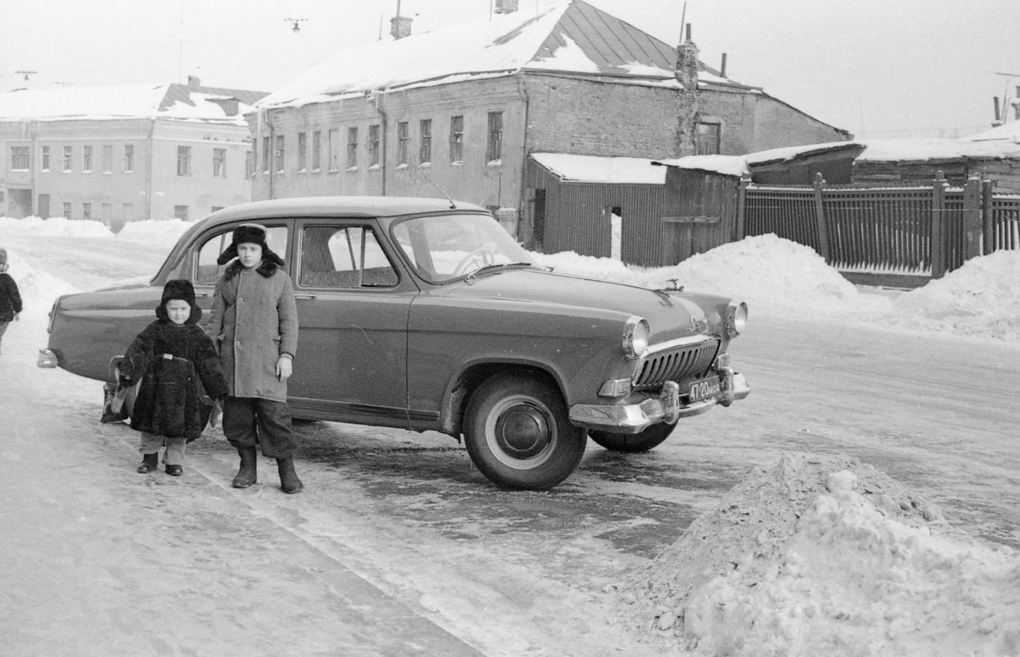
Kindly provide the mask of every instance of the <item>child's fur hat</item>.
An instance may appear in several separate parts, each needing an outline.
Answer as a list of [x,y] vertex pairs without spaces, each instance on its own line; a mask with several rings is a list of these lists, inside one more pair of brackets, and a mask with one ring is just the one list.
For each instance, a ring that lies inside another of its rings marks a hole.
[[[267,278],[273,275],[277,267],[284,267],[284,261],[268,247],[266,240],[267,228],[258,224],[242,224],[233,229],[232,242],[218,257],[217,264],[224,265],[238,256],[237,248],[240,243],[254,243],[261,247],[263,263],[257,269],[258,273]],[[242,267],[237,263],[232,263],[225,272],[228,279],[233,277]]]
[[167,303],[172,300],[182,300],[189,304],[191,308],[191,313],[186,323],[189,324],[197,323],[202,317],[202,311],[196,304],[196,294],[193,286],[190,281],[183,279],[173,279],[167,281],[163,289],[160,305],[156,309],[157,318],[168,319],[168,317],[165,307]]

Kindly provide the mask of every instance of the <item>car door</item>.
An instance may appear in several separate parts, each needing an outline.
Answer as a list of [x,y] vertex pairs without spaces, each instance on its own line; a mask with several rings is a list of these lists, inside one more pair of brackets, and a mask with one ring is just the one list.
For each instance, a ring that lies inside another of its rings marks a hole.
[[289,384],[290,401],[296,415],[375,425],[408,428],[406,355],[408,312],[418,288],[409,276],[403,273],[381,238],[377,224],[372,219],[309,219],[297,221],[294,276],[300,331],[294,375]]

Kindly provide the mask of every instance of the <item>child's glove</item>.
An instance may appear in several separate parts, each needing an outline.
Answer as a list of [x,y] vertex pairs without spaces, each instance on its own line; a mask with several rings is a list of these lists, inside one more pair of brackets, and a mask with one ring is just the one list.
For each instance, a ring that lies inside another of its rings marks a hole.
[[214,402],[213,408],[211,412],[209,420],[209,424],[210,428],[216,428],[220,421],[222,413],[222,403],[219,399]]

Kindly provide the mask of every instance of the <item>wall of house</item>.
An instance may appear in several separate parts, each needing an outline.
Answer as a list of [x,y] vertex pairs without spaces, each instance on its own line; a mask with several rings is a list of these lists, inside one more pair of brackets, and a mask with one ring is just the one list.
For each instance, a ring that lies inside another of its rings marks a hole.
[[741,155],[756,151],[755,142],[757,95],[744,92],[740,93],[708,89],[700,91],[699,104],[699,120],[708,123],[718,123],[720,127],[720,144],[719,155]]
[[[521,194],[526,105],[515,77],[504,77],[337,99],[331,102],[272,110],[247,117],[254,137],[258,138],[258,171],[252,182],[253,199],[261,199],[316,195],[371,195],[449,197],[492,208],[517,207]],[[489,112],[502,112],[502,157],[492,162],[487,157]],[[463,158],[457,162],[451,160],[451,118],[463,116]],[[284,149],[265,172],[262,152],[267,136],[275,146],[277,136],[284,136]],[[421,121],[431,119],[431,156],[428,162],[421,162]],[[371,125],[380,126],[379,165],[370,164],[369,133]],[[398,124],[408,122],[408,163],[399,162]],[[348,134],[351,127],[359,130],[355,165],[348,166]],[[318,169],[310,165],[315,131],[321,136],[321,160]],[[338,164],[329,167],[329,131],[336,130]],[[298,134],[304,133],[308,144],[303,168],[299,162]]]
[[[82,120],[0,123],[0,144],[4,159],[0,171],[0,189],[27,190],[31,200],[30,214],[44,213],[40,199],[48,197],[49,215],[100,221],[117,231],[128,221],[174,218],[174,205],[188,206],[188,219],[199,219],[215,208],[250,201],[250,184],[245,175],[245,154],[250,148],[248,131],[244,126],[161,121],[145,119]],[[31,162],[29,171],[10,172],[10,145],[29,145]],[[177,177],[177,145],[192,146],[192,176]],[[226,152],[226,178],[212,177],[213,148],[224,148]],[[92,146],[92,169],[85,170],[83,154],[86,146]],[[65,145],[71,148],[71,170],[64,171],[63,154]],[[125,170],[125,146],[133,146],[133,165]],[[110,167],[104,160],[105,146],[113,147]],[[49,147],[49,168],[43,166],[43,147]],[[0,204],[0,211],[7,211],[7,204]]]
[[929,183],[940,173],[952,186],[963,186],[969,176],[977,175],[993,182],[997,192],[1020,193],[1020,160],[1008,158],[1004,159],[976,160],[961,158],[957,160],[937,162],[889,162],[858,160],[853,164],[853,182],[884,183],[900,181]]
[[754,135],[749,152],[755,152],[783,147],[851,140],[852,135],[815,119],[783,102],[764,94],[753,96],[756,100],[753,114],[754,126]]
[[676,88],[653,87],[611,83],[529,72],[525,78],[524,88],[529,100],[527,152],[554,152],[590,155],[653,158],[676,157],[680,105]]
[[[251,149],[249,132],[242,126],[227,126],[175,121],[158,121],[151,136],[152,168],[151,201],[151,219],[171,219],[177,216],[176,206],[180,206],[189,221],[201,219],[214,210],[251,201],[251,181],[246,172],[246,153]],[[178,146],[190,147],[190,175],[178,175]],[[224,176],[214,176],[214,149],[225,149]]]

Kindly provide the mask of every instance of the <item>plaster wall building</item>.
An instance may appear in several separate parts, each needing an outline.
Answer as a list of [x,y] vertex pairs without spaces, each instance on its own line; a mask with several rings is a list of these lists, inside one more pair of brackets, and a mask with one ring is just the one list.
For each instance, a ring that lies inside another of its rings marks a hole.
[[203,87],[193,78],[190,84],[13,91],[0,96],[0,214],[14,217],[37,216],[101,221],[116,231],[129,221],[176,218],[195,220],[218,208],[251,200],[250,172],[251,136],[242,114],[263,93]]

